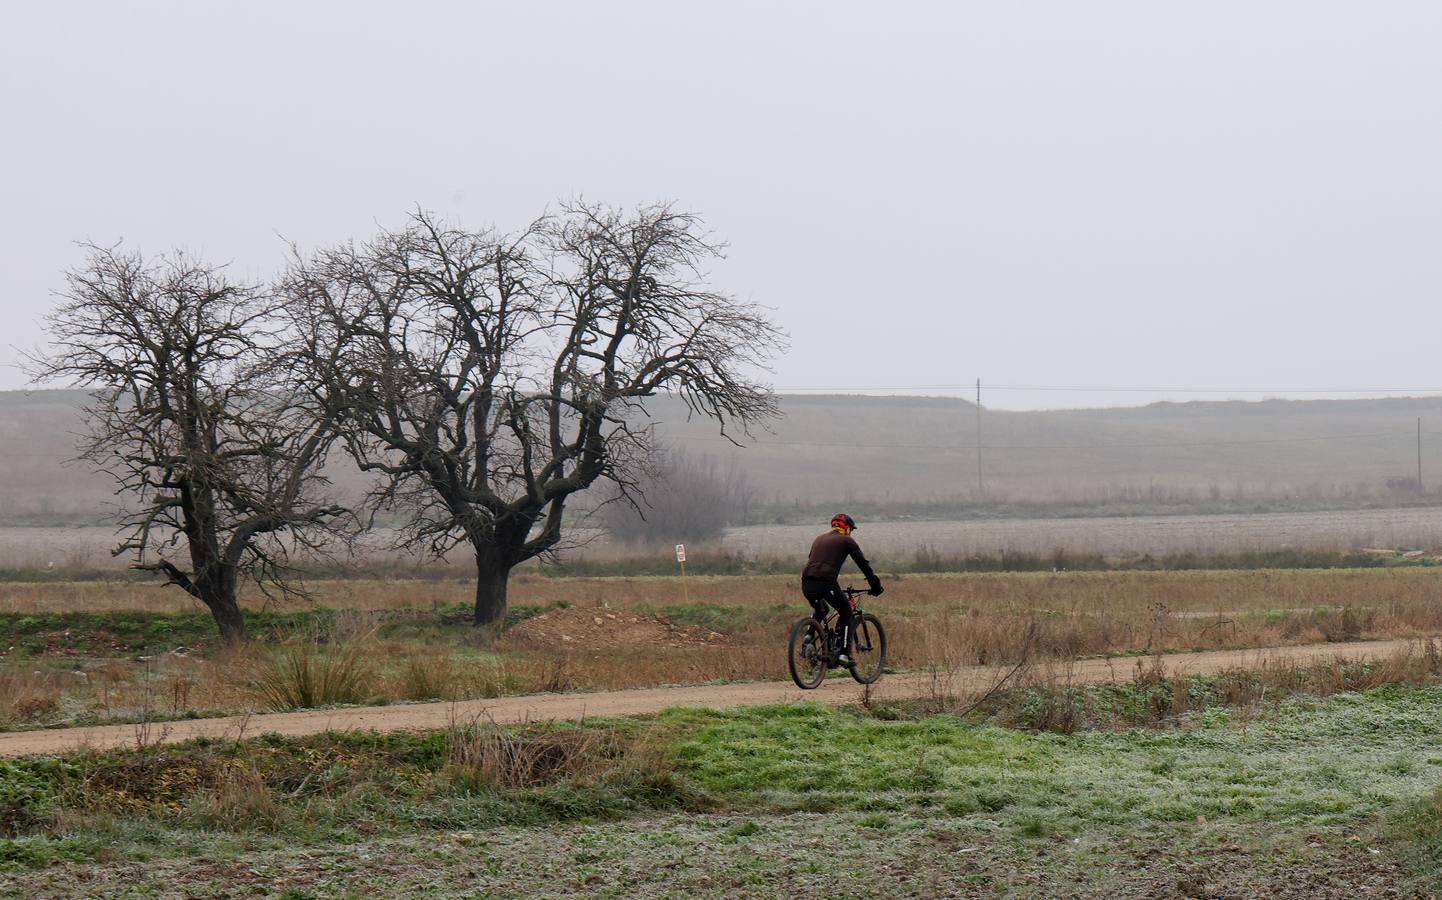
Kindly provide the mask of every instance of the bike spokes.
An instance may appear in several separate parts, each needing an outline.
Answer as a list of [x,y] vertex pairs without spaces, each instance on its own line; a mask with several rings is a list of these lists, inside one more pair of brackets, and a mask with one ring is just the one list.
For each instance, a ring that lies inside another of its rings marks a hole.
[[858,682],[869,685],[879,679],[884,669],[886,657],[886,636],[880,622],[875,616],[868,613],[861,616],[856,620],[851,645],[851,654],[853,662],[851,673]]
[[825,678],[829,656],[826,645],[826,635],[820,624],[813,619],[803,619],[794,624],[788,645],[788,664],[794,681],[802,689],[816,688]]

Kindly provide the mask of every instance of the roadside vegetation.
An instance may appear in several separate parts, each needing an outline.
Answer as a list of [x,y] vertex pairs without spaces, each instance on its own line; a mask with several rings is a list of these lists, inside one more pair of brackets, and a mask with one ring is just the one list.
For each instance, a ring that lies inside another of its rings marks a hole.
[[[1395,564],[1345,569],[899,573],[873,607],[892,630],[895,667],[932,673],[931,694],[905,702],[867,693],[863,706],[837,710],[811,704],[730,710],[671,709],[653,718],[510,726],[466,719],[431,734],[332,734],[159,744],[165,719],[230,713],[784,677],[783,627],[802,612],[791,576],[578,578],[532,573],[514,579],[506,634],[489,640],[472,628],[472,583],[430,576],[317,580],[309,601],[242,595],[252,640],[226,647],[206,611],[134,581],[0,583],[0,728],[135,722],[132,748],[0,761],[0,896],[273,894],[348,897],[379,881],[392,891],[532,896],[542,879],[553,895],[753,896],[791,894],[1045,896],[1062,881],[1084,896],[1267,894],[1286,897],[1414,896],[1442,888],[1442,833],[1436,825],[1442,764],[1442,658],[1430,638],[1442,629],[1434,571]],[[1157,665],[1163,652],[1373,639],[1414,638],[1409,651],[1370,661],[1173,677]],[[983,698],[952,691],[951,675],[981,663],[1011,674]],[[1076,658],[1117,656],[1115,683],[1090,685],[1070,676]]]
[[[225,647],[207,613],[145,585],[118,583],[12,583],[0,587],[0,729],[142,721],[335,705],[470,699],[539,692],[786,678],[782,644],[787,625],[802,613],[790,576],[688,578],[555,578],[530,574],[515,581],[506,634],[489,640],[470,627],[470,583],[435,579],[331,581],[315,585],[314,606],[243,597],[253,639],[242,648]],[[1325,571],[982,573],[896,576],[884,598],[867,604],[888,623],[896,669],[943,671],[977,665],[1009,665],[1022,658],[1061,671],[1066,659],[1395,638],[1425,638],[1442,630],[1435,575],[1428,570],[1408,567]]]
[[[506,728],[470,721],[427,736],[338,734],[175,745],[0,762],[0,864],[19,891],[61,884],[76,868],[45,870],[54,862],[99,862],[87,878],[184,876],[170,863],[204,845],[214,867],[299,867],[294,851],[345,846],[345,866],[313,865],[301,879],[315,895],[342,894],[373,874],[366,846],[387,857],[392,885],[429,870],[430,876],[519,896],[545,877],[555,893],[664,889],[750,895],[781,885],[813,889],[831,874],[829,840],[844,839],[862,860],[890,859],[887,868],[842,867],[842,884],[859,894],[924,894],[948,884],[997,895],[1068,876],[1085,892],[1212,894],[1274,883],[1277,896],[1348,896],[1379,886],[1401,897],[1426,888],[1438,870],[1437,787],[1442,773],[1442,688],[1425,661],[1411,668],[1417,684],[1393,683],[1321,697],[1309,692],[1332,676],[1298,670],[1267,695],[1228,692],[1240,672],[1189,682],[1188,696],[1210,693],[1220,698],[1138,725],[1047,730],[1002,727],[1000,721],[1023,722],[1041,687],[999,694],[991,708],[962,716],[918,708],[831,709],[812,704],[730,710],[674,709],[654,718]],[[801,834],[814,850],[771,851],[729,871],[719,862]],[[519,846],[551,846],[548,854],[518,859],[502,851]],[[677,862],[701,842],[719,850]],[[1157,686],[1143,681],[1125,688],[1145,694]]]

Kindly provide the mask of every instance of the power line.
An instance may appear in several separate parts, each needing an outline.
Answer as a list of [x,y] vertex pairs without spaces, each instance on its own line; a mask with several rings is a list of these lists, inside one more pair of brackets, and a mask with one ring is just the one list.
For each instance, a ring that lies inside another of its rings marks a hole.
[[1377,388],[1355,389],[1329,388],[1271,388],[1265,389],[1245,388],[1199,388],[1153,387],[1024,385],[995,385],[995,389],[1021,391],[1121,392],[1152,393],[1232,393],[1255,394],[1390,394],[1400,393],[1411,394],[1442,394],[1442,388],[1413,389],[1409,388]]
[[[988,390],[1027,392],[1095,392],[1140,393],[1217,394],[1260,394],[1264,395],[1303,394],[1333,395],[1338,394],[1371,394],[1442,395],[1442,388],[1247,388],[1217,387],[1213,388],[1183,387],[1044,385],[1006,384],[988,384]],[[773,388],[779,392],[801,393],[814,392],[907,391],[935,390],[972,391],[974,384],[911,384],[907,385],[802,385],[780,386]]]

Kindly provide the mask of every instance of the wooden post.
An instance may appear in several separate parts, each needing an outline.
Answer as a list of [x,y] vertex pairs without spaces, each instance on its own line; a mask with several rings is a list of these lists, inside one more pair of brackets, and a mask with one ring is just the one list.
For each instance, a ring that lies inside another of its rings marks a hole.
[[683,600],[689,606],[689,593],[687,585],[685,564],[686,560],[686,553],[684,544],[677,544],[675,549],[677,558],[680,568],[683,590]]

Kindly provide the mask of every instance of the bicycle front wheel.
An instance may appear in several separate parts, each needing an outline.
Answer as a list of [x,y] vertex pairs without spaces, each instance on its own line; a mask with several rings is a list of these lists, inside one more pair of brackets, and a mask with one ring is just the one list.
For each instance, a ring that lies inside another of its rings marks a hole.
[[863,684],[872,684],[881,677],[886,661],[887,644],[885,632],[879,619],[870,613],[864,613],[855,623],[852,629],[850,655],[852,659],[851,674],[856,681]]
[[820,623],[813,617],[797,621],[793,626],[788,643],[788,662],[791,675],[797,686],[804,690],[814,689],[820,685],[827,673],[827,658],[825,634]]

